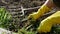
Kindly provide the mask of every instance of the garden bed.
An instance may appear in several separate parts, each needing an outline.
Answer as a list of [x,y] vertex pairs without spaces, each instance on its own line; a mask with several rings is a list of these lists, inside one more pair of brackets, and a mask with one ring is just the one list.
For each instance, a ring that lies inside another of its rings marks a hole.
[[[15,32],[19,32],[19,34],[28,34],[28,33],[32,34],[33,32],[33,34],[37,34],[36,30],[36,29],[38,26],[39,22],[41,21],[50,15],[54,13],[55,12],[51,12],[44,14],[44,16],[39,19],[37,20],[39,21],[36,21],[38,24],[32,24],[34,25],[30,24],[29,25],[30,21],[27,20],[27,16],[32,13],[37,11],[40,7],[40,6],[44,4],[45,0],[1,0],[0,3],[0,7],[3,7],[8,10],[11,15],[12,15],[12,19],[11,24],[14,24],[10,26],[9,26],[8,30]],[[53,31],[49,32],[49,34],[52,33],[50,34],[54,33],[56,34],[54,31],[53,33],[54,29]],[[35,31],[36,33],[34,33]],[[27,33],[26,33],[26,32],[27,32]]]

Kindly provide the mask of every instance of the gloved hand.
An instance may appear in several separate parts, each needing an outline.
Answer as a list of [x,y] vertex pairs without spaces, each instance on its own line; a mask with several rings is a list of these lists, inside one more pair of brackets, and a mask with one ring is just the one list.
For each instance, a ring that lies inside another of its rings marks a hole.
[[42,5],[38,10],[38,11],[29,15],[28,18],[29,19],[32,21],[36,21],[39,17],[43,16],[43,14],[46,14],[44,13],[49,12],[50,8],[49,9],[46,5]]
[[41,22],[37,30],[39,33],[45,32],[46,33],[51,31],[52,26],[56,24],[60,24],[60,11],[58,11],[52,15],[48,17],[42,21]]
[[37,20],[39,16],[37,12],[35,12],[33,13],[28,16],[28,20],[30,20],[32,22],[36,22],[36,20]]
[[28,16],[28,19],[35,20],[39,18],[37,17],[39,17],[37,12],[35,12],[31,14]]

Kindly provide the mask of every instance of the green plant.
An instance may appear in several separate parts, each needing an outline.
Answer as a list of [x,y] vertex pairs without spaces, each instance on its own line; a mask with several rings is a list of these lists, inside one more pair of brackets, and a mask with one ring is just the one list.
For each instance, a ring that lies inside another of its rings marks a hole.
[[60,34],[60,25],[55,25],[54,27],[53,25],[51,32],[49,33],[54,34]]
[[11,16],[9,12],[4,8],[0,8],[0,27],[4,28],[8,28],[11,23],[10,24],[11,18]]
[[18,31],[18,34],[37,34],[37,32],[36,31],[28,30],[24,27]]

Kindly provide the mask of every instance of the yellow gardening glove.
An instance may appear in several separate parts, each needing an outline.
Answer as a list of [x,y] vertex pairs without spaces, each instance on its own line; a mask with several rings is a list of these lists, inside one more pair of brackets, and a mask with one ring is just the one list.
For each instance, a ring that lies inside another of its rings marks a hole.
[[36,13],[38,12],[35,12],[31,14],[27,17],[30,19],[35,20],[40,16]]
[[50,32],[51,29],[53,25],[58,24],[60,24],[60,11],[57,11],[56,13],[50,16],[42,21],[41,22],[37,30],[39,33],[46,32],[44,33]]
[[28,16],[28,19],[30,19],[34,21],[35,21],[40,17],[44,15],[42,14],[44,14],[50,10],[51,9],[46,6],[46,5],[42,5],[38,10],[37,12],[33,13]]
[[39,16],[38,17],[37,12],[34,13],[29,15],[28,18],[32,25],[33,24],[34,24]]

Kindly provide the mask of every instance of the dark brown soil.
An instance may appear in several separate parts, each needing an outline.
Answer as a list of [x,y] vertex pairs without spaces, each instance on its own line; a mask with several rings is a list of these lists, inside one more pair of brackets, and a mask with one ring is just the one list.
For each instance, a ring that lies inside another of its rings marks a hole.
[[[5,4],[10,5],[11,4],[16,5],[20,5],[21,7],[21,5],[26,8],[35,7],[40,6],[46,1],[44,0],[2,0],[3,6]],[[1,1],[0,0],[0,2],[1,2]]]

